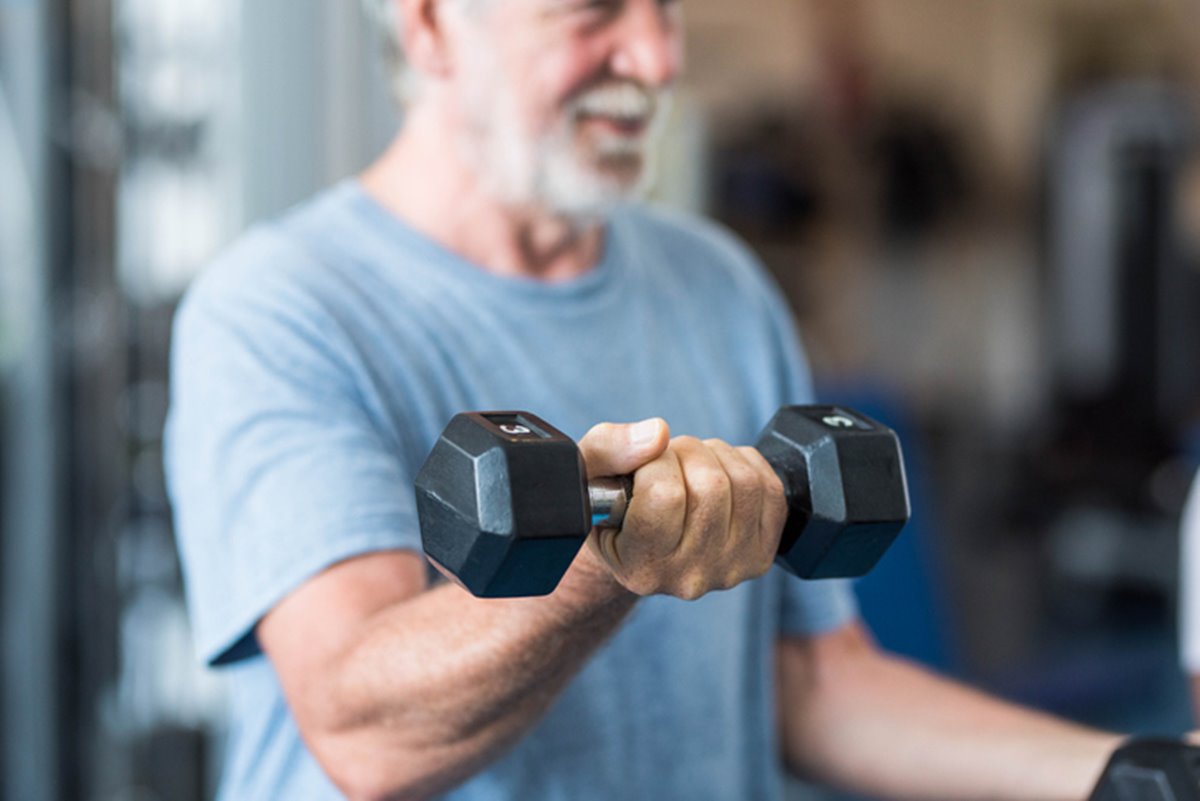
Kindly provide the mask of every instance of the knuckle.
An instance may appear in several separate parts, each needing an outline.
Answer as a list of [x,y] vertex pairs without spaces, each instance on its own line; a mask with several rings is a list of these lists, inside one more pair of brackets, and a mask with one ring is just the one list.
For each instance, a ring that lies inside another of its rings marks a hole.
[[752,446],[740,446],[735,449],[749,464],[761,467],[769,467],[769,463],[758,449]]
[[726,589],[736,586],[744,582],[759,579],[769,572],[774,563],[774,550],[764,553],[748,553],[745,560],[726,573],[724,580]]
[[786,503],[786,494],[782,482],[777,479],[777,477],[772,476],[766,478],[762,485],[764,501],[772,503],[782,508]]
[[671,594],[680,599],[686,601],[693,601],[697,600],[705,595],[708,589],[707,583],[701,576],[693,575],[688,575],[678,582]]
[[[652,483],[641,492],[653,508],[660,508],[673,509],[684,506],[687,500],[687,491],[680,481],[660,481]],[[636,498],[639,493],[639,489],[635,487],[634,494]]]
[[708,582],[708,586],[710,590],[719,592],[728,590],[736,586],[742,579],[739,569],[735,567],[726,567],[719,571],[713,573]]
[[757,471],[745,464],[736,463],[731,465],[726,469],[731,482],[745,492],[753,493],[756,498],[765,494],[766,488]]
[[723,470],[711,468],[697,469],[689,478],[689,485],[697,497],[704,499],[713,499],[729,493],[732,488],[732,483],[728,474]]
[[756,568],[756,577],[761,577],[767,574],[773,568],[776,553],[774,548],[772,548],[764,554]]
[[625,577],[622,583],[631,592],[639,596],[644,597],[656,594],[659,590],[657,583],[651,579],[651,577],[641,573],[637,573]]

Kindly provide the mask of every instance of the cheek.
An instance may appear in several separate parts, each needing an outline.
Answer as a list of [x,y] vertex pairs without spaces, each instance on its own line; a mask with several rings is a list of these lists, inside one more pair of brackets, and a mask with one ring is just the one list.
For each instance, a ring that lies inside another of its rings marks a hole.
[[590,48],[578,42],[571,41],[552,48],[546,48],[539,53],[534,68],[528,76],[530,90],[539,100],[539,107],[543,110],[544,122],[549,124],[560,121],[564,108],[584,90],[605,79],[609,74],[607,59],[595,48]]

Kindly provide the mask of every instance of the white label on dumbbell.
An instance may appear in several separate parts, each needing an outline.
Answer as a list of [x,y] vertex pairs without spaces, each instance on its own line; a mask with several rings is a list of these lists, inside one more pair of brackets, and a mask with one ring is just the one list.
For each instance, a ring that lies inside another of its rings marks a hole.
[[523,425],[517,424],[502,424],[499,427],[502,432],[514,436],[527,435],[532,433],[531,429]]
[[853,428],[856,426],[855,421],[843,415],[835,414],[823,417],[821,422],[832,428]]

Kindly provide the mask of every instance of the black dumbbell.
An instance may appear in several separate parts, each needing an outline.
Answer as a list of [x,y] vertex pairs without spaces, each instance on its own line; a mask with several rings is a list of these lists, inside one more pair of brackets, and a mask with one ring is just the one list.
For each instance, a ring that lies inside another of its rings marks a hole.
[[[581,452],[570,438],[529,412],[466,412],[455,416],[443,432],[416,478],[416,497],[424,550],[434,563],[474,595],[484,597],[521,597],[552,593],[594,526],[620,527],[633,485],[628,477],[587,481]],[[856,577],[870,571],[909,519],[909,502],[899,441],[892,430],[860,414],[834,406],[789,406],[779,410],[755,444],[782,480],[788,502],[788,514],[776,561],[801,578]]]
[[1089,801],[1124,801],[1129,798],[1138,801],[1200,801],[1200,748],[1177,740],[1150,738],[1135,738],[1125,743],[1113,753],[1099,781],[1089,797]]

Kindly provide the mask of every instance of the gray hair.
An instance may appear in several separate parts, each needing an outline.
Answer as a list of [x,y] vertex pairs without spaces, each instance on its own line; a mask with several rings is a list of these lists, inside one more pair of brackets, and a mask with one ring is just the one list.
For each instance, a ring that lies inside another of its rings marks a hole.
[[379,37],[382,44],[384,61],[393,97],[398,104],[403,105],[411,99],[415,91],[414,81],[406,61],[400,37],[399,18],[396,12],[395,0],[362,0],[362,7],[366,18]]
[[[405,56],[402,42],[401,21],[397,13],[397,0],[361,0],[362,8],[367,19],[378,35],[382,43],[385,66],[389,74],[392,93],[396,101],[402,106],[411,101],[418,93],[420,81],[418,76],[410,67]],[[487,5],[486,0],[455,0],[455,4],[472,10]]]

